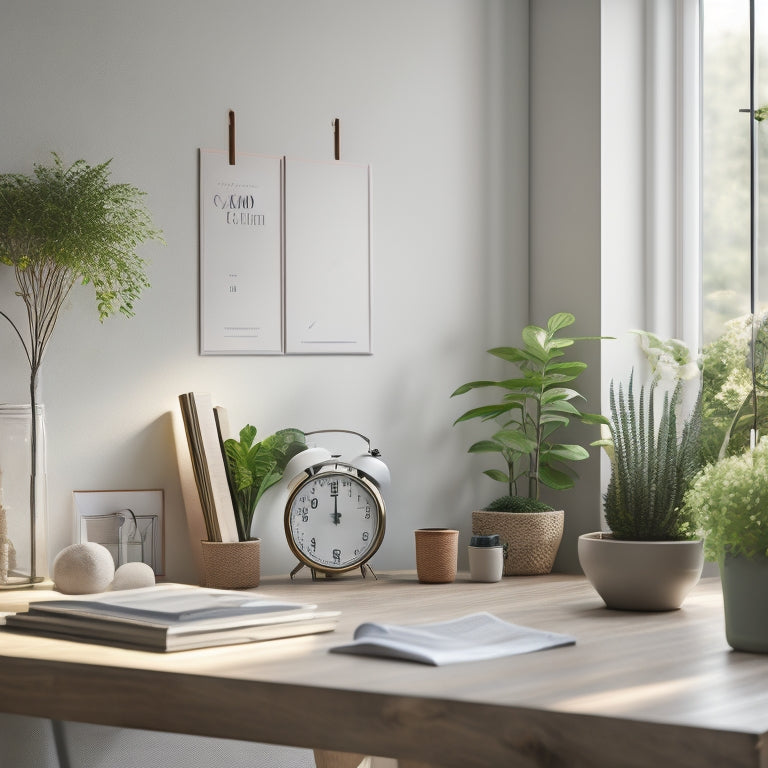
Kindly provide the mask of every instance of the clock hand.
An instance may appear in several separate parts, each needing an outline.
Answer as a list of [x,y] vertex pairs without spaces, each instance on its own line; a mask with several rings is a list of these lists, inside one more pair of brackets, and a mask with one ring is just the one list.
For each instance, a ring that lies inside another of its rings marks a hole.
[[333,523],[336,525],[340,524],[341,513],[338,512],[338,497],[334,495],[334,511],[332,514]]

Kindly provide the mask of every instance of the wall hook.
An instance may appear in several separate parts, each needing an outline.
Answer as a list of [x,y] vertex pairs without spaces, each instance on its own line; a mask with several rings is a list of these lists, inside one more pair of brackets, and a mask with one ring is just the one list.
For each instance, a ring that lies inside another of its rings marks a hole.
[[336,161],[340,160],[340,122],[339,118],[335,118],[332,124],[334,129],[334,157]]
[[235,114],[234,110],[229,110],[229,165],[236,165],[235,134]]

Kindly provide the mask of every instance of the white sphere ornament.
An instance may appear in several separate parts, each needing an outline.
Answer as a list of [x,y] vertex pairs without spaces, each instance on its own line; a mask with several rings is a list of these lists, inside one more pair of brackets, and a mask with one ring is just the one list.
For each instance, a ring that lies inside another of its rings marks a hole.
[[115,572],[114,579],[112,585],[112,590],[122,590],[154,586],[155,582],[155,575],[153,570],[148,564],[141,562],[130,562],[119,566]]
[[87,542],[71,545],[59,552],[53,563],[53,578],[56,589],[65,594],[85,594],[101,592],[109,589],[115,574],[114,562],[111,554],[107,548],[95,542]]

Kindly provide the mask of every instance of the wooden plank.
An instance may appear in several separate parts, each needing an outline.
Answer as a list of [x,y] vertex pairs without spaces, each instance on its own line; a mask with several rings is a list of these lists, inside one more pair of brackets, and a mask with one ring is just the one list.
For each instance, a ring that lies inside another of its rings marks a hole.
[[[54,718],[276,743],[361,754],[374,754],[442,766],[513,764],[523,766],[579,765],[610,768],[656,765],[706,768],[759,766],[765,760],[762,740],[768,728],[768,657],[730,652],[724,638],[719,582],[703,581],[680,611],[658,615],[607,611],[583,578],[559,576],[505,579],[498,584],[470,584],[462,575],[453,585],[422,585],[408,572],[364,580],[352,577],[318,581],[267,580],[257,591],[342,609],[342,620],[336,633],[225,648],[161,655],[0,633],[0,711]],[[358,622],[371,619],[407,623],[455,617],[483,608],[509,621],[576,635],[576,646],[492,661],[436,668],[388,660],[328,654],[328,647],[347,641]]]

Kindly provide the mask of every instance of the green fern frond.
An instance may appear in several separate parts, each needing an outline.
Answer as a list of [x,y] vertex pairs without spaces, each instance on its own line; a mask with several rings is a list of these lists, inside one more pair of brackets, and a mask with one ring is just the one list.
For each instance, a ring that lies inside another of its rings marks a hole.
[[681,389],[679,384],[671,396],[665,392],[658,417],[655,386],[641,387],[639,396],[635,396],[633,375],[631,375],[626,394],[620,384],[616,393],[612,381],[609,396],[614,453],[611,476],[604,500],[606,521],[617,538],[640,540],[673,540],[690,537],[693,528],[689,514],[683,505],[683,495],[702,464],[699,446],[701,415],[700,395],[689,419],[679,431],[677,412],[680,405]]

